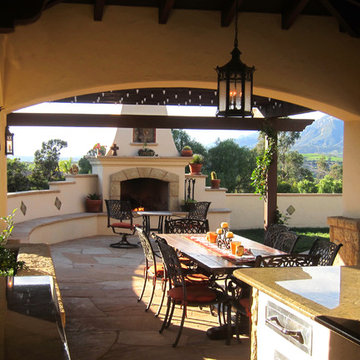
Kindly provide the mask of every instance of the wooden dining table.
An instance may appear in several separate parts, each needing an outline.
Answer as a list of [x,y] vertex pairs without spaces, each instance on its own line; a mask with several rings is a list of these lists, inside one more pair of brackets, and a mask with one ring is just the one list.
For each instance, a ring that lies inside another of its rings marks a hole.
[[260,243],[238,235],[234,235],[233,241],[240,241],[245,249],[245,255],[240,257],[241,256],[232,255],[230,250],[221,249],[217,248],[216,244],[210,244],[206,239],[206,234],[167,234],[161,233],[157,235],[167,240],[168,244],[175,248],[198,264],[198,266],[215,276],[224,275],[231,273],[237,268],[253,266],[256,256],[260,255],[264,256],[269,255],[280,255],[285,253],[279,250],[267,246]]

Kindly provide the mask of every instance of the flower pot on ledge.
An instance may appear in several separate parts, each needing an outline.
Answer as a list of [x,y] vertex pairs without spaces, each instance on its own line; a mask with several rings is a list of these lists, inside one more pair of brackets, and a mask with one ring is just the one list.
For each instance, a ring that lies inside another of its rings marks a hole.
[[85,202],[86,212],[96,213],[101,212],[102,212],[102,200],[95,200],[86,198],[86,204]]
[[211,181],[211,188],[214,189],[219,189],[220,187],[220,183],[221,179],[213,179],[209,180]]
[[190,173],[193,175],[201,175],[201,169],[203,164],[196,163],[192,164],[190,162],[189,166],[190,168]]

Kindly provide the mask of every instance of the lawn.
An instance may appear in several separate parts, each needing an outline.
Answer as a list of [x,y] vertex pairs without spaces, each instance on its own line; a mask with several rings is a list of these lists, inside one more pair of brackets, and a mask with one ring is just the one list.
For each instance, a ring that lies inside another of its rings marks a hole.
[[321,160],[319,159],[323,156],[325,156],[327,160],[328,159],[330,158],[330,161],[341,162],[343,161],[343,158],[339,156],[328,155],[312,153],[308,153],[310,154],[301,154],[304,156],[305,160],[312,161],[316,161]]
[[[296,232],[299,236],[298,242],[295,248],[295,252],[299,253],[310,249],[310,248],[313,243],[317,238],[330,239],[329,234],[329,228],[291,228],[291,230]],[[234,230],[234,233],[247,238],[263,243],[264,239],[264,229],[246,229],[244,230]]]

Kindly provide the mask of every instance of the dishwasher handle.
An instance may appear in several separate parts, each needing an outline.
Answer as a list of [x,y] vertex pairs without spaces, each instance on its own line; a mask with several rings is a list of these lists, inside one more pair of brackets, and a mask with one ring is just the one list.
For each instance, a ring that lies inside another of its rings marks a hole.
[[280,322],[277,315],[266,318],[266,323],[272,326],[286,336],[287,336],[291,337],[299,343],[303,345],[304,343],[304,338],[301,331],[299,330],[290,330],[285,328]]

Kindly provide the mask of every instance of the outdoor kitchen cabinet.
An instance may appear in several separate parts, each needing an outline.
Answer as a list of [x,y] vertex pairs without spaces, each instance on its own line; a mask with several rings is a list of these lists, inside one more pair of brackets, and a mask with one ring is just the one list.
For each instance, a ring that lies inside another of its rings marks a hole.
[[252,333],[251,346],[252,360],[308,360],[312,359],[323,360],[328,359],[332,360],[339,359],[356,360],[360,358],[360,308],[357,303],[360,293],[360,267],[307,267],[305,268],[252,268],[236,270],[233,274],[241,280],[253,286],[253,304],[252,313],[257,315],[252,317]]

